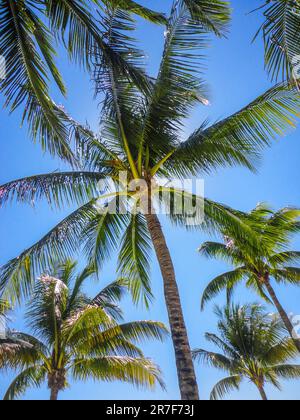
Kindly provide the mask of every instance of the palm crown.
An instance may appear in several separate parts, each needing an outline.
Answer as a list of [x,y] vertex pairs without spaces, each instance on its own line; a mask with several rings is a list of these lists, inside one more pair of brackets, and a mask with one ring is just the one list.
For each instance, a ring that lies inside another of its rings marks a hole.
[[76,264],[70,260],[59,266],[53,271],[60,279],[47,275],[42,275],[35,289],[32,300],[28,306],[27,319],[35,337],[24,334],[12,333],[9,338],[12,343],[14,339],[23,340],[24,345],[6,352],[4,359],[4,364],[22,370],[7,391],[5,399],[13,399],[21,395],[29,387],[40,387],[47,379],[51,394],[51,399],[57,399],[58,392],[66,389],[68,377],[72,376],[75,380],[85,380],[91,377],[96,380],[105,381],[121,380],[139,386],[154,387],[157,382],[163,386],[159,369],[149,360],[145,358],[141,350],[134,344],[150,338],[162,340],[166,336],[167,330],[161,323],[146,321],[120,324],[116,321],[122,316],[117,304],[124,293],[126,289],[124,281],[118,281],[105,288],[93,299],[88,298],[83,291],[84,283],[94,271],[91,267],[76,275]]
[[[229,230],[224,230],[225,243],[208,242],[203,244],[199,250],[201,254],[210,257],[222,258],[235,266],[235,270],[223,274],[212,280],[203,293],[202,302],[202,307],[222,290],[227,290],[228,296],[230,298],[236,286],[244,280],[248,287],[255,290],[261,297],[275,305],[285,325],[300,351],[300,345],[294,334],[294,328],[285,311],[281,305],[271,284],[271,278],[280,284],[288,284],[299,285],[300,279],[300,270],[298,265],[300,258],[300,253],[289,249],[293,235],[299,232],[299,222],[300,210],[293,208],[285,208],[275,212],[265,205],[259,205],[249,215],[252,223],[256,225],[259,245],[254,247],[244,238],[242,239]],[[290,265],[296,263],[296,266]]]
[[214,388],[211,394],[211,399],[216,400],[223,397],[232,390],[239,388],[243,379],[247,379],[257,387],[263,399],[266,400],[265,385],[269,383],[280,389],[280,379],[294,379],[300,377],[300,366],[288,364],[295,356],[297,352],[291,339],[284,338],[282,324],[276,320],[270,320],[269,316],[264,315],[261,307],[256,305],[249,306],[236,306],[228,307],[222,312],[219,308],[216,312],[220,319],[218,325],[219,335],[206,333],[206,339],[220,349],[221,353],[212,352],[197,348],[193,353],[195,359],[209,364],[223,371],[228,372],[230,376],[220,381]]

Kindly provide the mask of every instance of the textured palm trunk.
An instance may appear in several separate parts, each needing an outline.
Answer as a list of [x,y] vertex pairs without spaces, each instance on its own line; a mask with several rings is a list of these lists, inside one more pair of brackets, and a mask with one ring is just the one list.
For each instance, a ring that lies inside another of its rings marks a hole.
[[259,386],[261,387],[258,387],[262,400],[267,401],[268,401],[268,399],[265,391],[263,386]]
[[199,400],[199,393],[192,356],[181,304],[178,287],[176,281],[175,272],[172,260],[160,222],[156,214],[153,212],[145,215],[147,221],[148,227],[154,246],[159,263],[164,283],[164,291],[166,304],[168,312],[170,325],[176,360],[181,396],[182,400]]
[[53,401],[57,401],[58,399],[59,390],[58,387],[52,387],[51,389],[51,393],[50,400]]
[[57,401],[58,399],[58,395],[60,391],[64,390],[66,381],[65,370],[63,369],[55,369],[50,373],[48,375],[48,388],[49,388],[51,392],[50,399],[52,401]]
[[285,326],[291,337],[294,341],[295,345],[299,352],[300,352],[300,341],[299,339],[295,339],[294,332],[294,327],[288,316],[288,315],[284,309],[279,301],[275,292],[271,284],[269,279],[265,280],[265,285],[272,300]]

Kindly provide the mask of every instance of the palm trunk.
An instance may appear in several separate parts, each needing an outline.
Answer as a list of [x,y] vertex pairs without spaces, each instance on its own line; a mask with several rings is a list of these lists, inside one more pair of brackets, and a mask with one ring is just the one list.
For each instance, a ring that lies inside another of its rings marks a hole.
[[263,386],[258,386],[259,391],[262,399],[264,401],[268,401],[268,399],[265,391]]
[[288,316],[288,315],[282,306],[278,299],[269,279],[264,282],[264,283],[273,302],[286,328],[294,342],[296,347],[300,353],[300,341],[297,339],[295,339],[294,332],[294,327]]
[[55,386],[51,388],[51,392],[50,401],[57,401],[58,399],[58,395],[59,391],[58,387],[55,387]]
[[159,263],[164,283],[164,291],[166,304],[168,312],[170,325],[176,360],[179,383],[182,400],[199,400],[199,394],[195,371],[188,337],[180,300],[178,287],[176,281],[175,272],[172,260],[160,222],[156,214],[152,211],[153,214],[145,214],[148,227],[153,243]]

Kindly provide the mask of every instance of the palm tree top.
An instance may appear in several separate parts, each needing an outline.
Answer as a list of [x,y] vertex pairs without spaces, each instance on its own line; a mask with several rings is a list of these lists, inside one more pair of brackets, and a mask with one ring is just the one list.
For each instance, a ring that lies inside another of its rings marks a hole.
[[40,387],[48,378],[48,386],[53,391],[63,391],[67,385],[68,375],[78,380],[85,380],[90,377],[96,380],[106,381],[121,380],[139,386],[153,387],[158,383],[163,386],[160,371],[150,360],[145,358],[137,344],[149,339],[163,340],[167,333],[167,329],[161,322],[145,321],[120,324],[121,312],[118,306],[119,301],[126,289],[125,281],[118,281],[106,287],[92,300],[83,292],[84,284],[93,271],[89,268],[78,274],[76,272],[76,263],[69,260],[53,269],[53,275],[42,275],[36,286],[26,314],[27,323],[34,336],[14,332],[7,338],[12,341],[21,338],[25,344],[3,354],[3,366],[13,367],[21,371],[6,393],[5,399],[13,399],[18,397],[30,386]]
[[[127,183],[139,179],[149,182],[155,180],[159,187],[152,192],[155,197],[165,207],[164,192],[171,196],[171,204],[185,197],[197,203],[196,225],[209,229],[229,225],[253,238],[250,229],[240,220],[242,213],[182,190],[161,185],[161,178],[172,179],[177,176],[180,180],[202,173],[209,173],[220,166],[232,166],[238,164],[253,169],[263,147],[271,142],[274,137],[287,131],[294,125],[300,102],[298,92],[284,85],[276,86],[233,115],[213,125],[199,122],[199,129],[182,141],[182,128],[193,107],[207,102],[205,75],[199,71],[203,66],[206,46],[211,34],[225,34],[230,15],[227,3],[217,0],[209,2],[174,1],[165,36],[164,50],[158,75],[152,82],[147,94],[137,89],[136,84],[117,67],[102,62],[100,53],[94,63],[94,78],[99,92],[106,94],[101,108],[101,134],[95,135],[88,127],[84,127],[75,121],[61,108],[57,109],[58,115],[67,122],[76,145],[77,156],[81,163],[81,170],[35,176],[11,182],[0,187],[0,206],[13,199],[32,204],[41,199],[47,199],[50,205],[59,208],[76,202],[80,207],[35,245],[1,268],[0,291],[10,290],[10,295],[19,300],[27,294],[31,279],[36,278],[36,271],[43,271],[51,261],[52,256],[59,258],[69,256],[82,245],[89,260],[101,268],[106,258],[121,245],[119,268],[121,276],[131,277],[134,300],[143,298],[147,304],[151,299],[149,256],[151,252],[151,242],[145,219],[141,214],[109,214],[107,202],[114,204],[123,198],[134,210],[142,197],[129,193],[105,194],[106,180],[117,182],[120,173],[127,172]],[[118,51],[127,62],[139,63],[144,54],[136,48],[131,36],[134,23],[130,14],[119,7],[108,6],[103,21],[108,46]],[[185,226],[189,224],[188,210],[179,215],[171,208],[169,216],[174,223]],[[100,215],[95,205],[100,197],[103,204]],[[99,181],[103,182],[99,192]]]
[[217,308],[216,312],[219,318],[218,327],[219,334],[206,333],[206,339],[220,349],[220,354],[200,349],[194,351],[194,358],[209,364],[228,373],[229,377],[219,382],[214,388],[211,394],[211,399],[215,400],[223,397],[232,390],[239,389],[242,380],[246,379],[255,384],[265,398],[264,386],[268,383],[281,390],[279,379],[294,379],[300,377],[300,366],[287,364],[296,357],[297,351],[292,340],[284,336],[285,331],[281,322],[265,314],[262,306],[256,304],[243,306],[233,305],[224,309]]
[[199,249],[200,254],[210,258],[220,258],[231,264],[235,267],[234,271],[226,273],[213,280],[205,290],[202,301],[202,306],[223,288],[226,288],[230,296],[235,286],[242,280],[247,280],[247,285],[254,288],[263,298],[269,301],[269,299],[263,291],[264,282],[272,277],[278,282],[299,284],[300,276],[300,270],[298,266],[300,259],[300,252],[290,250],[291,242],[295,234],[299,233],[300,223],[299,225],[300,210],[297,208],[287,207],[274,212],[267,204],[259,204],[255,209],[248,214],[248,223],[250,223],[257,236],[257,242],[256,246],[229,229],[225,229],[222,233],[224,236],[224,242],[205,242]]

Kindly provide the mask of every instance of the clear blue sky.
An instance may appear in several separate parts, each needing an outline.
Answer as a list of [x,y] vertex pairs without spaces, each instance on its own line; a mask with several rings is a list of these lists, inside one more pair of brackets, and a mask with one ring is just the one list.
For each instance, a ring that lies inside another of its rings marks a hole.
[[[215,40],[209,52],[207,78],[211,85],[212,107],[197,109],[187,123],[187,133],[196,128],[208,117],[213,120],[229,115],[242,107],[268,88],[270,84],[264,71],[262,41],[251,44],[252,38],[260,24],[260,14],[246,14],[262,2],[255,0],[248,2],[233,0],[234,13],[230,35],[227,40]],[[205,178],[206,196],[242,210],[249,210],[263,200],[277,207],[300,204],[299,177],[300,149],[299,130],[275,143],[271,149],[266,151],[258,174],[254,175],[243,169],[219,170],[216,174]],[[164,221],[166,235],[174,260],[189,334],[192,347],[209,347],[202,336],[207,331],[215,331],[216,321],[213,312],[213,305],[207,307],[204,313],[200,312],[199,304],[202,291],[209,280],[229,268],[224,264],[200,258],[195,249],[209,237],[201,233],[189,234],[182,230],[174,230]],[[50,172],[64,167],[59,161],[55,161],[42,153],[39,146],[31,143],[27,135],[26,128],[20,129],[20,115],[9,116],[7,111],[2,111],[0,117],[1,148],[0,163],[0,184],[18,178],[30,175]],[[3,264],[39,239],[71,209],[60,212],[53,212],[43,202],[34,209],[29,206],[14,206],[1,209],[0,224],[0,264]],[[168,391],[145,392],[126,385],[89,382],[85,384],[77,383],[60,396],[64,399],[175,399],[179,397],[172,345],[169,340],[166,344],[148,343],[143,346],[146,355],[153,358],[162,368]],[[96,130],[98,119],[97,103],[93,101],[92,85],[87,76],[69,64],[64,54],[60,52],[58,61],[68,86],[68,99],[65,103],[54,90],[55,101],[64,103],[71,114],[82,122],[88,121]],[[134,308],[129,300],[122,302],[127,320],[150,319],[168,322],[162,292],[162,279],[156,262],[153,256],[153,285],[156,301],[149,312]],[[149,71],[155,75],[160,58],[164,29],[141,22],[138,34],[143,48],[147,51]],[[199,386],[202,399],[208,399],[212,386],[224,375],[212,369],[197,365]],[[276,290],[288,312],[300,313],[300,290],[292,287]],[[270,399],[300,399],[299,383],[284,383],[282,393],[267,388]],[[258,398],[257,392],[250,384],[244,383],[240,393],[231,393],[230,398],[243,399]],[[102,286],[115,279],[115,266],[113,258],[101,275]],[[166,11],[170,10],[171,0],[143,0],[144,5]],[[25,399],[42,399],[50,397],[46,386],[39,390],[28,390]],[[241,287],[236,295],[236,301],[242,302],[258,300]],[[12,376],[0,374],[0,396],[4,393]],[[13,325],[17,328],[24,328],[21,314],[15,313]],[[88,293],[94,294],[99,287],[96,283],[88,287]],[[224,295],[214,302],[224,305]],[[300,239],[294,245],[300,249]]]

